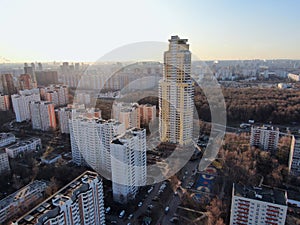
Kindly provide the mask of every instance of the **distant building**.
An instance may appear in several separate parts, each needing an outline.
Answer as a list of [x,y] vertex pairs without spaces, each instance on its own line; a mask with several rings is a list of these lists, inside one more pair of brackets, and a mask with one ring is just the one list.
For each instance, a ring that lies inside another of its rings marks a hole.
[[96,173],[87,171],[81,175],[43,202],[38,205],[26,214],[12,223],[14,225],[75,225],[79,224],[90,225],[105,225],[104,199],[103,188],[103,183],[101,177]]
[[54,106],[51,102],[43,101],[34,101],[30,102],[30,110],[31,116],[32,128],[38,130],[47,131],[51,129],[56,129],[56,119],[55,115]]
[[12,144],[10,143],[14,143],[16,140],[15,135],[12,133],[0,133],[0,147],[2,147]]
[[79,104],[89,105],[91,102],[91,95],[88,93],[76,93],[74,102],[78,103]]
[[230,221],[230,225],[237,225],[241,224],[246,225],[259,224],[284,225],[285,223],[287,212],[287,196],[286,191],[281,190],[264,186],[260,187],[249,187],[243,186],[239,184],[233,184],[232,199]]
[[15,94],[11,96],[12,103],[14,112],[16,117],[16,122],[22,122],[28,120],[32,119],[31,118],[29,106],[29,102],[34,101],[40,101],[40,94],[38,89],[31,89],[33,90],[20,91],[20,94]]
[[59,108],[57,111],[58,115],[58,119],[60,131],[62,133],[70,133],[69,124],[69,119],[71,119],[72,111],[72,109],[71,108],[63,107],[64,108]]
[[9,157],[14,158],[22,154],[32,151],[36,150],[40,150],[42,147],[41,139],[39,138],[33,137],[23,140],[19,141],[16,143],[6,147],[5,150]]
[[288,77],[289,79],[297,82],[300,81],[300,75],[296,74],[288,73]]
[[16,93],[17,92],[16,87],[15,87],[13,78],[12,74],[0,74],[0,92],[1,92],[6,95],[11,95]]
[[27,212],[40,200],[43,198],[45,189],[46,189],[46,184],[45,182],[36,180],[26,186],[22,188],[10,195],[0,201],[0,222],[1,224],[9,220],[14,217]]
[[300,140],[299,138],[295,138],[295,136],[292,136],[292,140],[291,144],[289,160],[289,171],[292,175],[296,176],[300,176]]
[[250,145],[252,146],[256,146],[262,149],[263,150],[271,152],[275,151],[277,148],[278,143],[279,139],[279,128],[275,129],[271,126],[267,126],[257,127],[252,126],[251,129]]
[[0,111],[6,111],[10,110],[10,97],[11,96],[7,95],[0,94]]
[[140,117],[140,123],[144,125],[147,124],[151,123],[150,122],[155,120],[156,116],[156,106],[150,105],[151,104],[146,104],[144,105],[139,105]]
[[132,128],[140,128],[140,118],[139,105],[136,103],[130,103],[118,102],[114,102],[113,106],[112,107],[112,118],[124,124],[125,128],[125,129]]
[[[0,149],[0,174],[6,173],[10,172],[10,167],[7,153],[2,149]],[[0,222],[1,224],[1,220],[0,218]],[[1,214],[0,217],[1,219]]]
[[46,86],[52,84],[57,84],[59,83],[58,79],[58,75],[57,71],[53,71],[45,70],[43,71],[35,71],[37,82],[38,85],[42,86]]
[[29,67],[27,63],[24,63],[24,72],[25,74],[29,74],[31,77],[32,82],[36,83],[35,68],[35,64],[33,63],[31,63],[31,67],[30,65]]
[[124,125],[120,123],[113,120],[108,120],[108,121],[95,117],[91,117],[84,115],[86,116],[73,116],[69,121],[70,132],[72,153],[73,162],[78,165],[88,165],[97,171],[101,171],[109,176],[111,172],[110,147],[110,143],[114,136],[123,132],[124,132]]
[[41,98],[46,101],[52,102],[55,106],[62,106],[68,104],[68,87],[65,85],[50,85],[50,86],[42,88],[40,88]]
[[36,87],[35,83],[32,82],[31,77],[29,74],[21,74],[18,79],[19,86],[19,90],[24,90],[28,89],[28,90],[33,88],[37,88]]
[[172,36],[169,40],[169,49],[164,54],[164,72],[163,79],[159,81],[159,126],[160,140],[163,142],[168,142],[183,145],[190,144],[192,140],[193,122],[194,100],[194,85],[191,76],[191,53],[189,49],[188,39],[181,39],[177,36]]
[[137,193],[139,186],[142,186],[146,184],[146,164],[147,166],[146,157],[146,130],[144,129],[132,128],[125,133],[113,139],[110,145],[111,151],[111,163],[113,195],[114,201],[118,202],[123,204],[128,202],[129,200],[134,199]]

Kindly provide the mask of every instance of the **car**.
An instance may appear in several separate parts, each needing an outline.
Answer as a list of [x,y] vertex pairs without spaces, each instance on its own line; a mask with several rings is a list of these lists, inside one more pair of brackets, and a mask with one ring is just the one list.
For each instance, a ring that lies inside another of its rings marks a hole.
[[140,202],[138,203],[138,207],[140,207],[144,204],[141,202]]
[[111,224],[117,224],[117,221],[111,221]]
[[133,218],[133,214],[131,214],[128,216],[128,220],[132,219]]
[[170,209],[169,206],[166,206],[164,211],[166,215],[168,213]]
[[172,223],[177,223],[179,221],[178,217],[174,217],[176,216],[172,217],[169,221]]
[[125,210],[122,210],[119,215],[119,218],[122,219],[123,218],[125,214]]
[[177,190],[176,192],[175,190],[174,195],[177,196],[178,194]]
[[149,204],[147,208],[151,210],[151,209],[155,207],[151,204]]
[[152,192],[153,188],[153,186],[147,191],[148,193],[148,194]]
[[106,215],[107,214],[111,211],[111,207],[107,207],[105,210]]

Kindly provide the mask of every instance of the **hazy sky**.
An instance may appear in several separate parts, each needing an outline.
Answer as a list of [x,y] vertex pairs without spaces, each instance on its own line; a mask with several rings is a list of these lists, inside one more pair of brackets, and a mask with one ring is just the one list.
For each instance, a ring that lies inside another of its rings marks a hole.
[[0,0],[0,62],[2,57],[15,61],[94,61],[106,53],[118,47],[136,42],[147,41],[161,41],[166,42],[171,35],[177,34],[183,38],[188,38],[192,52],[202,59],[213,59],[294,58],[300,59],[300,1],[296,0],[193,0],[189,1],[163,0],[122,0],[118,1],[112,0],[13,0]]

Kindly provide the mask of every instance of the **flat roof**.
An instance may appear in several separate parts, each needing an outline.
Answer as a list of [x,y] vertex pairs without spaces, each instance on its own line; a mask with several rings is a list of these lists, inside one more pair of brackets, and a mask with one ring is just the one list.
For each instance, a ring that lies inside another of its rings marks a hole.
[[97,173],[90,171],[86,171],[76,178],[57,192],[41,203],[39,204],[29,212],[18,219],[13,224],[24,225],[40,225],[44,224],[44,220],[52,217],[56,217],[60,212],[59,206],[53,204],[53,202],[60,204],[70,199],[75,199],[79,193],[87,191],[89,187],[88,182],[89,180],[93,180],[97,177],[101,178],[99,176]]
[[263,185],[260,187],[245,186],[240,184],[234,184],[234,195],[237,196],[255,200],[272,203],[275,204],[287,206],[287,196],[286,191],[279,189],[266,186]]

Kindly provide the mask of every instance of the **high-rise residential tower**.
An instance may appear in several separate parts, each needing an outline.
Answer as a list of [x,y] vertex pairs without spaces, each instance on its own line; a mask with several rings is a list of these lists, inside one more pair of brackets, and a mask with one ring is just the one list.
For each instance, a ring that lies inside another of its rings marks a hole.
[[128,130],[123,134],[119,136],[112,140],[111,145],[111,165],[113,188],[113,196],[114,200],[123,204],[128,202],[130,199],[134,199],[138,191],[138,187],[146,184],[146,130],[144,129],[133,128]]
[[191,75],[191,53],[189,50],[189,44],[187,44],[188,39],[181,39],[177,36],[172,36],[169,40],[169,49],[164,54],[164,71],[163,78],[159,83],[159,124],[160,138],[162,142],[168,142],[183,145],[188,144],[192,141],[193,121],[194,95],[194,85],[190,75]]
[[30,109],[32,126],[33,129],[39,129],[37,130],[47,131],[51,129],[56,129],[56,119],[55,115],[54,106],[51,102],[43,101],[31,101],[29,105]]

